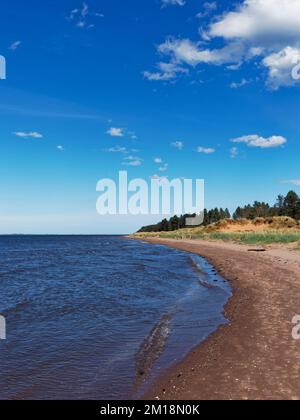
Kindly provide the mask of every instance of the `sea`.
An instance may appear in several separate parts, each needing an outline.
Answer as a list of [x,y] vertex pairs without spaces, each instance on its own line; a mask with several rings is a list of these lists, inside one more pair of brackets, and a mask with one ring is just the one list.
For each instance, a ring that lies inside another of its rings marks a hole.
[[101,400],[138,399],[150,388],[153,382],[169,368],[183,358],[221,325],[227,322],[224,316],[224,307],[231,294],[230,285],[216,271],[212,266],[199,256],[160,245],[154,245],[120,236],[0,236],[0,314],[6,325],[6,340],[0,340],[0,400]]

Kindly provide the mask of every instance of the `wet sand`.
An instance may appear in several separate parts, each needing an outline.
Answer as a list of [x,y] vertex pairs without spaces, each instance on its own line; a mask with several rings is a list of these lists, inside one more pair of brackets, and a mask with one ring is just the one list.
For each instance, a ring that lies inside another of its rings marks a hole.
[[203,256],[213,265],[223,277],[230,281],[233,289],[233,295],[225,309],[225,314],[230,323],[221,327],[203,343],[198,346],[181,362],[169,369],[153,386],[145,397],[146,399],[175,400],[251,400],[255,399],[272,400],[277,399],[300,400],[300,342],[292,338],[292,320],[295,315],[300,313],[300,252],[287,250],[283,247],[271,248],[262,253],[260,248],[216,242],[184,240],[168,240],[152,239],[147,242],[163,244]]

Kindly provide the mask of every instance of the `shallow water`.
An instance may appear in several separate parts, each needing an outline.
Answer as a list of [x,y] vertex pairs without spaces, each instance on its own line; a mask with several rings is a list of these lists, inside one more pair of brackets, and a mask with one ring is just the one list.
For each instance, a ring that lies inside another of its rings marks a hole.
[[0,240],[0,313],[5,316],[7,324],[7,341],[0,341],[0,399],[119,399],[138,396],[163,370],[182,357],[224,322],[223,308],[230,294],[229,285],[200,257],[158,245],[152,245],[118,237],[96,236],[2,236]]

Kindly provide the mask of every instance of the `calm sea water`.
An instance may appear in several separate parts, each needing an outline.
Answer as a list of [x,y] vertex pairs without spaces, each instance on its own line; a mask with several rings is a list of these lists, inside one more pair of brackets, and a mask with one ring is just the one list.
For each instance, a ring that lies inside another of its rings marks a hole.
[[222,312],[230,293],[229,285],[203,260],[196,256],[162,246],[146,244],[119,237],[84,236],[4,236],[0,238],[0,312],[7,320],[7,341],[0,341],[0,399],[118,399],[131,397],[136,398],[165,369],[178,360],[225,321]]

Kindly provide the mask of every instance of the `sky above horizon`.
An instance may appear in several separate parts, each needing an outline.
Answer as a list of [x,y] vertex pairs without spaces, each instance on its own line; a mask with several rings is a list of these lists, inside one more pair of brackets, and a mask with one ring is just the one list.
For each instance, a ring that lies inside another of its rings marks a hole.
[[0,234],[21,233],[89,233],[100,234],[132,232],[142,225],[158,221],[160,217],[102,217],[96,213],[96,184],[100,178],[116,178],[119,170],[127,170],[130,178],[142,178],[148,180],[154,177],[206,179],[206,208],[227,207],[231,210],[256,200],[274,203],[278,194],[293,190],[300,194],[299,143],[300,126],[299,117],[300,81],[292,77],[292,71],[300,62],[300,0],[201,1],[197,0],[79,0],[11,1],[3,0],[1,4],[0,25],[0,54],[6,58],[8,78],[0,81]]

